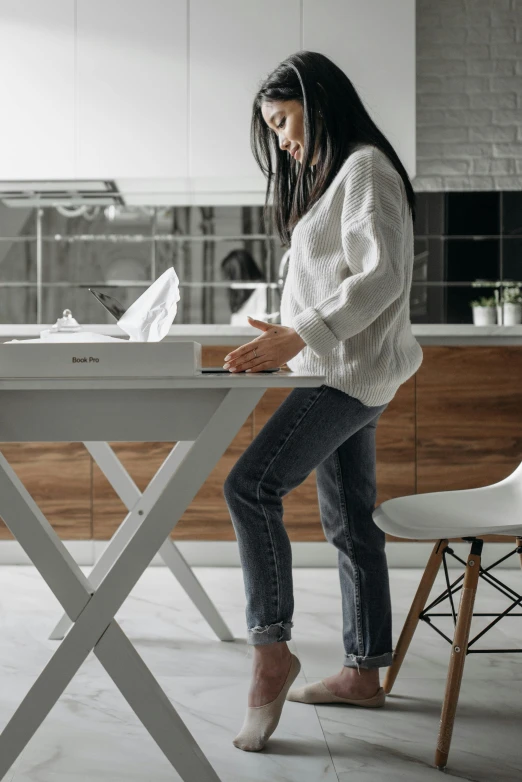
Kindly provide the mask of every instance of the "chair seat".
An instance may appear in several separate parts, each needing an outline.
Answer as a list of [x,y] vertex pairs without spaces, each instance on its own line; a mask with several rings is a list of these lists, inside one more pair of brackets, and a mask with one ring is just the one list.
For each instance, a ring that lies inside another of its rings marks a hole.
[[492,534],[513,537],[522,536],[522,472],[520,465],[514,473],[498,483],[476,489],[436,492],[406,496],[387,500],[377,507],[373,514],[373,518],[378,527],[387,533],[401,538],[438,540],[444,538],[468,537]]

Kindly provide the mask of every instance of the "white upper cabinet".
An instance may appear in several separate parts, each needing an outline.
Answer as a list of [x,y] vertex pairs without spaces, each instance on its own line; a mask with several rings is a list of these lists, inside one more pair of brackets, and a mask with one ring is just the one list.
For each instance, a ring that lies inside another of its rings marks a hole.
[[415,175],[416,168],[415,63],[415,0],[319,0],[303,0],[303,49],[321,52],[334,61],[347,75],[359,93],[372,118],[393,146],[411,177]]
[[248,200],[248,188],[257,193],[257,202],[262,203],[263,199],[259,195],[266,187],[265,181],[253,157],[250,146],[250,128],[253,100],[261,81],[285,58],[300,48],[300,0],[218,0],[190,0],[190,93],[189,122],[190,132],[189,173],[195,190],[241,191]]
[[376,123],[393,144],[411,176],[415,175],[415,0],[178,0],[0,0],[0,96],[3,120],[0,126],[0,179],[115,179],[123,190],[134,187],[135,201],[147,201],[147,193],[163,193],[160,200],[167,203],[174,193],[176,203],[263,203],[266,183],[251,153],[250,132],[253,99],[263,79],[283,60],[301,48],[320,52],[331,58],[353,82]]
[[187,176],[187,0],[77,0],[77,132],[78,143],[76,176],[96,178],[147,177],[175,178]]
[[0,104],[2,111],[0,130],[0,179],[58,179],[74,177],[74,0],[0,0]]

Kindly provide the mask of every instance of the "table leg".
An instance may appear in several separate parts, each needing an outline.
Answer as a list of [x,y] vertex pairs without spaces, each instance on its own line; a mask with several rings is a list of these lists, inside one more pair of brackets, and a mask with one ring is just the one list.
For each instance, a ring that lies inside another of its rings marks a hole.
[[182,778],[188,782],[196,780],[204,782],[219,782],[217,775],[168,698],[119,625],[114,620],[94,648],[94,652],[147,730]]
[[220,782],[217,775],[157,682],[115,620],[109,623],[90,609],[92,587],[2,454],[0,454],[0,514],[67,612],[77,620],[17,709],[0,735],[0,780],[4,777],[92,650],[98,657],[113,680],[120,688],[122,693],[185,782],[200,779],[206,782]]
[[219,640],[226,642],[235,640],[234,636],[201,584],[177,547],[169,537],[160,549],[159,553],[165,564],[170,570],[200,613],[207,622]]
[[[145,685],[152,706],[139,710],[149,726],[158,719],[166,707],[166,699],[153,690],[147,669],[144,663],[133,691],[129,673],[117,670],[121,656],[128,653],[128,640],[124,642],[113,618],[174,526],[182,515],[213,468],[263,394],[265,389],[248,389],[230,389],[217,408],[175,473],[158,492],[156,487],[161,484],[161,467],[150,486],[150,497],[159,494],[151,507],[143,495],[130,515],[143,515],[144,519],[124,546],[119,557],[104,577],[94,595],[89,592],[93,589],[4,457],[0,453],[0,515],[59,600],[68,615],[76,621],[0,736],[0,778],[4,775],[37,729],[91,650],[99,653],[111,676],[124,687],[123,694],[134,705],[139,699],[135,692]],[[193,746],[189,773],[185,759],[175,764],[185,782],[218,782],[218,778],[190,735],[186,733],[181,743],[189,736]],[[164,741],[158,730],[155,740],[163,747]],[[98,651],[98,645],[104,634],[108,636]],[[136,667],[135,649],[132,664]]]
[[[233,641],[234,637],[221,616],[175,544],[168,536],[158,553],[217,636],[221,641]],[[126,507],[130,512],[139,500],[147,494],[149,488],[142,494],[108,443],[96,442],[85,442],[84,445],[107,478]],[[119,550],[110,541],[108,549],[95,565],[88,578],[94,586],[98,585],[119,555],[121,548],[133,533],[128,517],[124,522],[126,535],[119,535]],[[162,472],[163,485],[175,472],[193,445],[192,441],[177,442],[169,457],[169,469]],[[62,640],[72,621],[64,614],[49,636],[51,640]]]

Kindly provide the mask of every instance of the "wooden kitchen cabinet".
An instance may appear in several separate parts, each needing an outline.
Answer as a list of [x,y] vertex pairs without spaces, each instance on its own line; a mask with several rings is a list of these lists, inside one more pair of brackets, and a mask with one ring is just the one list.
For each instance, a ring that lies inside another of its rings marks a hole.
[[[253,414],[251,414],[219,461],[174,529],[172,535],[173,539],[234,540],[235,536],[227,506],[223,494],[223,485],[230,470],[253,438]],[[113,448],[141,491],[143,491],[175,443],[113,443]],[[126,513],[124,506],[99,468],[93,464],[93,519],[94,539],[108,539],[113,535]],[[229,346],[202,346],[202,366],[222,366],[224,357],[233,347]]]
[[[478,487],[499,481],[511,473],[522,459],[522,352],[520,347],[486,346],[429,346],[423,348],[424,360],[417,374],[402,386],[381,417],[377,429],[377,503],[393,497],[419,493]],[[125,508],[81,443],[1,443],[0,448],[62,539],[110,539],[125,515]],[[274,388],[266,392],[221,459],[174,530],[173,538],[192,540],[234,540],[235,536],[223,494],[223,484],[232,466],[292,389]],[[320,521],[315,479],[313,472],[307,480],[284,498],[284,521],[292,541],[323,541],[324,537]],[[144,490],[174,443],[115,443],[113,447],[140,489]],[[203,365],[220,365],[232,346],[203,346]],[[9,531],[0,523],[0,538],[11,538]]]
[[[91,478],[92,466],[91,457],[82,443],[5,443],[0,443],[0,450],[60,537],[65,540],[91,539],[93,535],[91,509]],[[0,519],[0,539],[12,539],[12,535]]]
[[[231,540],[235,538],[227,506],[223,494],[223,484],[231,468],[252,439],[252,414],[247,420],[225,453],[221,458],[174,529],[172,537],[176,539],[201,540]],[[174,445],[174,443],[112,443],[112,447],[140,490],[143,491]],[[93,470],[93,521],[94,539],[107,540],[113,535],[126,514],[126,509],[99,468],[94,463]]]
[[[424,348],[424,361],[417,374],[417,489],[418,493],[474,488],[498,482],[512,473],[522,460],[522,352],[520,347],[510,346],[434,346]],[[506,541],[505,536],[487,536],[488,541]]]
[[416,377],[415,375],[400,387],[379,420],[376,433],[377,463],[377,504],[395,497],[416,493],[415,428]]
[[421,493],[435,491],[473,488],[493,483],[507,477],[518,465],[522,459],[522,349],[515,346],[431,346],[423,348],[424,360],[417,374],[417,491]]

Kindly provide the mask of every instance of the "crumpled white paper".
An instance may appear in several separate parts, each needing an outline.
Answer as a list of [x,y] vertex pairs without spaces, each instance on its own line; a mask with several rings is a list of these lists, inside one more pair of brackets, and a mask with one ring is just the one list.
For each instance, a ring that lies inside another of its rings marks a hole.
[[168,333],[177,312],[177,303],[180,299],[179,288],[179,280],[175,270],[171,267],[158,278],[129,308],[118,322],[121,329],[128,334],[129,338],[115,337],[88,331],[72,332],[53,332],[48,329],[42,331],[39,338],[18,340],[14,339],[7,342],[37,343],[42,342],[76,342],[83,343],[106,342],[122,342],[126,343],[130,341],[149,342],[161,341]]
[[130,306],[118,322],[118,326],[129,335],[130,341],[153,342],[162,340],[168,333],[177,312],[177,303],[180,299],[179,288],[179,279],[174,269],[170,267]]

